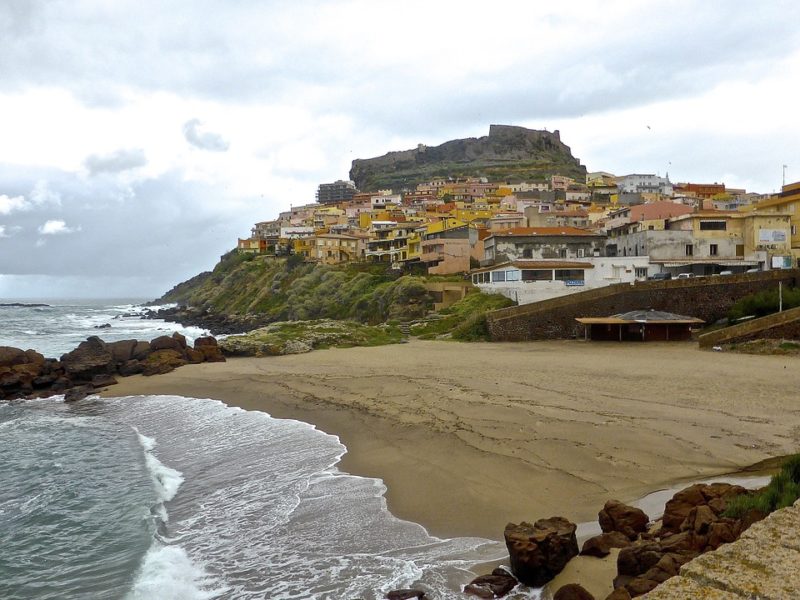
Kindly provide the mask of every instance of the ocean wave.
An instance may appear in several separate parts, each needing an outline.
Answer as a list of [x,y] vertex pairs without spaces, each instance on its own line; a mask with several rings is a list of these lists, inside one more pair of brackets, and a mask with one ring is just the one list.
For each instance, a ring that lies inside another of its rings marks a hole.
[[[145,458],[146,464],[151,476],[156,492],[158,498],[161,503],[172,500],[175,496],[184,480],[182,473],[163,464],[152,452],[157,444],[156,440],[142,434],[134,427],[141,445],[145,452]],[[166,511],[164,511],[164,520],[166,521]]]
[[156,541],[144,556],[143,561],[132,588],[126,596],[124,600],[152,600],[158,598],[174,600],[209,600],[224,594],[227,589],[216,580],[208,575],[203,568],[192,561],[184,549],[178,546],[165,546]]

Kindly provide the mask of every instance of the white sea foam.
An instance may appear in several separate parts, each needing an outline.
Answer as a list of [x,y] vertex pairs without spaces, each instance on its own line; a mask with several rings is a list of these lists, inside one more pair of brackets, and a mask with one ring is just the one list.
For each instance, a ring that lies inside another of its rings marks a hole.
[[202,567],[192,562],[184,549],[178,546],[165,546],[155,542],[145,555],[133,586],[129,593],[125,596],[125,600],[151,600],[155,599],[184,600],[205,600],[218,597],[227,590],[207,574]]
[[165,465],[158,460],[152,452],[158,443],[154,439],[143,435],[136,430],[139,441],[145,452],[145,460],[153,481],[157,496],[162,503],[173,499],[184,480],[183,476],[180,472]]

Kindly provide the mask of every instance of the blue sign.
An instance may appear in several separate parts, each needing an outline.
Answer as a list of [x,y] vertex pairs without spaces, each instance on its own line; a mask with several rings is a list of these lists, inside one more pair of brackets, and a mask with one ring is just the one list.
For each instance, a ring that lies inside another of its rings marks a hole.
[[584,280],[565,280],[565,284],[568,286],[584,286]]

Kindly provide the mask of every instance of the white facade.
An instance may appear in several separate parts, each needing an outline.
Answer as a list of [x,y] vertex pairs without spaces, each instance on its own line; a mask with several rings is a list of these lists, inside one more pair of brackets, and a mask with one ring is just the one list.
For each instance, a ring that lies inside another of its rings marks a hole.
[[669,196],[673,195],[673,187],[667,176],[663,178],[653,174],[631,174],[618,178],[617,181],[620,193],[657,193]]
[[[502,294],[521,305],[540,301],[619,283],[631,283],[646,279],[650,270],[649,256],[637,256],[635,257],[591,257],[572,264],[555,261],[548,267],[545,261],[532,261],[526,265],[525,261],[516,261],[471,273],[472,281],[482,292]],[[530,279],[534,272],[536,279]],[[585,265],[582,269],[578,264]]]

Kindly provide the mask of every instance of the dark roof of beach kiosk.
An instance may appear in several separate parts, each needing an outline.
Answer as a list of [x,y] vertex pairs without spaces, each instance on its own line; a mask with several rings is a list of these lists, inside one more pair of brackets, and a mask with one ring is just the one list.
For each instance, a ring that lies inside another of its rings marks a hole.
[[705,323],[700,319],[661,311],[651,310],[637,310],[618,314],[607,317],[588,317],[576,318],[577,321],[583,324],[632,324],[636,323],[653,324],[690,324]]

